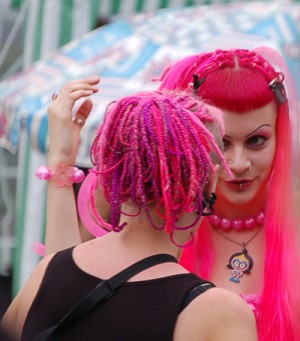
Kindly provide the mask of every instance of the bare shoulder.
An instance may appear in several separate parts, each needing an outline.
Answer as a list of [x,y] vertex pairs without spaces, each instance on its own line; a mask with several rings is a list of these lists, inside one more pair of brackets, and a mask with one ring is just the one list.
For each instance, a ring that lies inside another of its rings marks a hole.
[[213,288],[200,295],[189,304],[181,313],[178,317],[174,334],[174,341],[184,340],[187,341],[203,341],[207,340],[216,341],[236,341],[240,340],[247,341],[257,341],[257,332],[255,318],[251,309],[244,300],[234,293],[221,288]]
[[16,296],[7,310],[1,322],[1,324],[15,339],[19,339],[27,314],[32,303],[38,291],[46,270],[49,263],[55,254],[53,254],[45,257],[40,261],[32,273],[27,281],[24,286]]

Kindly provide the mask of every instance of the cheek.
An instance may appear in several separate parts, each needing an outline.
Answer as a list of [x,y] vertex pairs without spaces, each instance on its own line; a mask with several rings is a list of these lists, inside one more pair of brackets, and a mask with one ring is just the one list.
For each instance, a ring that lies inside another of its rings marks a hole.
[[269,174],[272,168],[273,161],[273,157],[269,154],[263,154],[258,158],[253,158],[252,160],[253,169],[258,173],[267,173]]
[[275,141],[271,144],[270,144],[268,148],[260,153],[254,156],[253,160],[254,166],[255,164],[258,171],[259,171],[266,176],[268,176],[271,172],[273,164],[273,162],[275,154]]

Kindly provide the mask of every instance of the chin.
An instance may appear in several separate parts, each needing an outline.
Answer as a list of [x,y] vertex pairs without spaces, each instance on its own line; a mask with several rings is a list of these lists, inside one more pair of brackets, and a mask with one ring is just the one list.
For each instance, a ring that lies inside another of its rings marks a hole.
[[226,200],[230,203],[235,205],[236,206],[244,206],[246,204],[250,203],[253,199],[255,197],[250,196],[252,197],[246,196],[240,196],[240,197],[236,199],[234,198],[229,198]]
[[255,199],[256,193],[246,191],[244,192],[238,192],[226,191],[222,193],[224,194],[220,194],[219,193],[218,198],[220,198],[220,201],[227,201],[227,202],[236,206],[242,206],[248,203],[249,203]]

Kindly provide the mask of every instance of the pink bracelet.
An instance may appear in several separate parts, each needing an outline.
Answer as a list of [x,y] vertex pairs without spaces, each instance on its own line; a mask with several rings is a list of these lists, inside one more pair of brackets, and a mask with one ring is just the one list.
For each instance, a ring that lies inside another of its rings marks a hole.
[[72,186],[73,183],[78,183],[82,182],[85,176],[83,171],[75,167],[68,166],[64,164],[59,164],[55,172],[53,172],[46,166],[42,166],[38,168],[36,172],[36,176],[41,180],[45,180],[47,181],[51,179],[55,179],[57,187],[68,187]]

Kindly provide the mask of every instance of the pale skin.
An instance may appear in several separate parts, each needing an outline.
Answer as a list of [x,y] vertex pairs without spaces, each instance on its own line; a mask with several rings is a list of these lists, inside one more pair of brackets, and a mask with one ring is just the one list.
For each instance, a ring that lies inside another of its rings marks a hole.
[[[169,236],[162,231],[157,231],[150,226],[143,214],[134,218],[126,219],[128,226],[120,233],[110,233],[102,237],[81,244],[74,249],[73,256],[76,265],[85,272],[100,278],[108,278],[134,262],[151,254],[160,253],[167,253],[179,258],[181,250],[169,240]],[[178,317],[174,333],[174,340],[185,340],[212,341],[216,340],[229,341],[239,340],[252,341],[257,340],[254,315],[246,303],[236,295],[226,290],[214,287],[191,302]],[[26,284],[17,296],[7,311],[2,321],[2,326],[13,335],[14,340],[20,340],[25,318],[37,292],[46,269],[53,255],[48,255],[39,263]],[[173,263],[165,263],[144,271],[133,277],[130,281],[140,281],[188,272],[181,265]],[[175,238],[177,242],[184,243],[189,237],[190,231],[178,232]],[[192,222],[195,218],[195,214],[185,214],[180,223],[184,224]],[[136,207],[129,203],[123,209],[135,211]],[[109,254],[112,249],[115,250],[113,259]],[[151,214],[155,217],[154,209],[151,209]],[[137,223],[140,229],[135,228]],[[156,217],[157,221],[161,218]]]
[[[224,142],[226,147],[224,153],[227,160],[232,161],[229,165],[233,174],[232,178],[225,172],[220,176],[217,189],[218,199],[214,209],[221,215],[233,219],[237,217],[242,218],[255,215],[258,211],[263,211],[267,197],[267,183],[271,171],[276,145],[276,113],[277,109],[274,102],[264,107],[247,113],[224,112],[225,130]],[[264,264],[264,232],[260,232],[247,247],[255,265],[251,271],[251,275],[244,275],[239,285],[229,280],[230,270],[225,267],[232,253],[242,251],[240,246],[226,240],[212,228],[212,239],[216,251],[214,268],[210,279],[219,286],[230,290],[238,294],[261,294],[263,279],[262,275]],[[249,231],[237,232],[233,231],[225,234],[230,238],[240,243],[248,241],[257,231]],[[227,181],[237,181],[241,179],[252,183],[247,189],[239,190],[228,186]],[[109,206],[100,205],[102,210],[109,218]],[[102,196],[98,195],[99,199],[103,201]]]
[[[267,183],[271,171],[276,145],[276,105],[272,103],[264,107],[247,113],[240,113],[224,112],[225,126],[225,134],[224,138],[225,148],[224,154],[229,163],[230,168],[233,174],[233,178],[229,178],[224,172],[219,178],[217,189],[218,199],[215,206],[215,211],[219,214],[231,219],[238,217],[243,218],[254,215],[258,212],[263,211],[267,197]],[[244,275],[239,284],[229,281],[230,270],[225,267],[232,253],[241,251],[241,247],[225,239],[217,233],[215,229],[211,229],[212,238],[216,252],[215,261],[211,280],[220,286],[237,293],[249,294],[253,293],[258,294],[262,291],[264,258],[264,235],[263,230],[246,246],[255,264],[250,275]],[[240,243],[248,241],[258,230],[238,232],[226,232],[226,236]],[[244,181],[250,183],[246,188],[240,189],[239,184],[230,186],[230,181]]]
[[[61,163],[74,167],[79,141],[80,131],[82,127],[71,120],[72,115],[80,118],[87,119],[92,109],[93,103],[88,97],[94,93],[98,92],[99,77],[90,77],[73,81],[66,84],[57,98],[53,101],[48,110],[49,126],[49,138],[48,167],[53,170]],[[61,250],[81,242],[79,223],[77,217],[77,211],[73,188],[69,187],[57,188],[55,181],[49,181],[47,191],[47,207],[46,238],[45,242],[46,246],[46,254]],[[85,99],[76,112],[72,114],[75,101]],[[66,216],[69,221],[66,223]]]
[[[108,278],[134,262],[149,255],[157,253],[169,253],[179,259],[182,249],[178,248],[163,231],[158,231],[152,228],[142,212],[138,217],[121,217],[121,224],[124,218],[128,224],[121,233],[110,233],[102,237],[80,244],[74,249],[73,256],[76,265],[84,271],[100,278]],[[253,341],[258,340],[254,315],[246,303],[236,295],[226,290],[219,288],[214,288],[198,297],[179,315],[174,334],[174,340],[223,341],[236,340]],[[71,121],[72,107],[77,99],[88,96],[98,90],[96,86],[100,80],[92,78],[73,82],[65,87],[60,99],[49,108],[50,134],[49,167],[53,167],[62,162],[71,165],[74,161],[79,139],[80,127]],[[81,242],[79,233],[69,239],[68,235],[78,228],[77,215],[73,189],[68,187],[59,190],[51,180],[48,185],[48,199],[50,203],[48,210],[48,214],[47,225],[52,229],[48,233],[46,241],[48,254],[53,249],[59,250]],[[47,267],[54,254],[49,254],[38,265],[23,288],[14,300],[2,320],[2,324],[13,336],[16,340],[20,339],[27,313],[38,290]],[[149,269],[133,277],[130,281],[139,281],[187,272],[180,264],[169,263],[159,265]],[[79,117],[87,118],[91,109],[91,102],[87,99],[75,114]],[[175,240],[182,245],[190,236],[190,231],[180,232],[176,231]],[[195,213],[184,214],[178,224],[188,225],[196,219]],[[76,141],[64,147],[50,141],[57,141],[58,135],[61,139]],[[137,208],[132,203],[128,202],[121,209],[125,212],[136,212]],[[150,208],[152,217],[160,223],[161,218],[157,217],[154,208]],[[71,214],[74,218],[73,222],[66,223],[66,217],[70,218]],[[211,190],[214,190],[217,179],[215,178]],[[114,258],[111,257],[111,250],[114,250]],[[70,110],[64,110],[68,104]],[[134,228],[138,225],[139,229]]]

